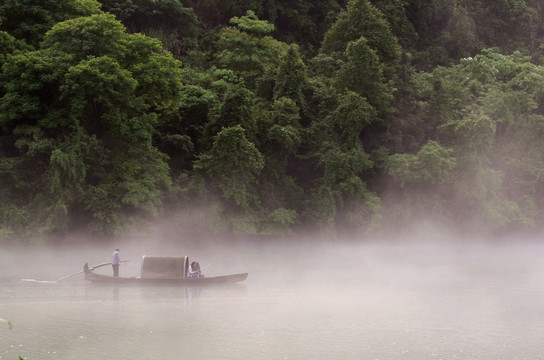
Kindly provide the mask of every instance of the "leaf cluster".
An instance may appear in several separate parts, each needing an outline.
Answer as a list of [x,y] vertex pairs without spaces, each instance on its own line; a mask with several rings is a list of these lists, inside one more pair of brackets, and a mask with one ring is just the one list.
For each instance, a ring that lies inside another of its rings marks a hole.
[[190,223],[209,231],[264,235],[289,234],[307,229],[332,234],[367,234],[377,230],[405,228],[425,217],[458,228],[477,226],[493,232],[536,230],[544,219],[544,148],[541,141],[544,129],[544,72],[541,67],[544,9],[534,0],[469,1],[375,0],[264,1],[170,0],[5,0],[0,6],[0,210],[1,238],[64,236],[78,230],[107,236],[150,228],[153,221],[188,207],[195,209]]

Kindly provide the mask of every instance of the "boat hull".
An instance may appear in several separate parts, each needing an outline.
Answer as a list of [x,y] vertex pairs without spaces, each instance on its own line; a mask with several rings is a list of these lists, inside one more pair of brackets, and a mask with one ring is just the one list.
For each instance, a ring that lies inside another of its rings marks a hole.
[[163,285],[186,286],[191,286],[228,283],[239,282],[245,280],[249,274],[243,273],[219,276],[212,277],[184,278],[150,278],[128,277],[116,277],[105,275],[97,274],[90,270],[87,264],[85,264],[84,269],[85,279],[94,283],[111,284],[115,284],[122,285],[120,284]]

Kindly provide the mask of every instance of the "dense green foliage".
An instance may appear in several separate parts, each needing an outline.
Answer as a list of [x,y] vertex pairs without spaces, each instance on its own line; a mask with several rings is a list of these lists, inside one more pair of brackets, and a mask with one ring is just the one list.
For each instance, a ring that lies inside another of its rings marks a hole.
[[[191,231],[189,224],[199,223],[199,231],[258,235],[285,234],[307,230],[359,234],[383,229],[402,230],[426,219],[462,229],[484,229],[494,232],[539,230],[544,219],[544,73],[544,7],[537,0],[430,0],[304,0],[296,1],[274,0],[65,0],[59,1],[5,0],[0,7],[0,239],[63,237],[77,231],[107,236],[145,230],[158,218],[178,219],[178,230]],[[193,218],[188,222],[175,215],[189,208]]]

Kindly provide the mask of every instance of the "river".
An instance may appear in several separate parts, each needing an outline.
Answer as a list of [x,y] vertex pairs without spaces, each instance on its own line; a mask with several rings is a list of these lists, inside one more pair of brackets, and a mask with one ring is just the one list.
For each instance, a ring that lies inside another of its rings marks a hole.
[[[407,359],[544,359],[542,340],[544,336],[544,246],[533,243],[461,244],[447,242],[403,243],[303,246],[291,244],[235,247],[213,252],[209,248],[197,247],[192,250],[209,276],[248,271],[247,281],[231,286],[189,288],[128,286],[114,287],[87,283],[80,274],[58,282],[21,281],[21,279],[55,279],[79,270],[84,262],[76,251],[65,254],[61,251],[3,253],[0,257],[0,318],[11,321],[12,329],[0,322],[0,359],[57,360],[126,359],[251,359],[256,360]],[[137,276],[140,259],[136,257],[121,268],[121,275]],[[93,252],[78,252],[95,264],[108,260],[109,253],[103,258]],[[122,255],[140,256],[142,249],[122,250]],[[60,258],[66,259],[64,266],[50,264]],[[104,267],[101,272],[108,275],[112,268]]]

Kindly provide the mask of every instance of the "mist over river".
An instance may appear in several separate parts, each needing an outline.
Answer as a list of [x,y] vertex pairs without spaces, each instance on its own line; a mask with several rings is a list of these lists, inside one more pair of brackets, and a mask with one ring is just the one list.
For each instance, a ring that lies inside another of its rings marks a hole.
[[[85,261],[92,265],[110,261],[111,248],[3,250],[0,255],[0,318],[11,321],[12,329],[0,322],[0,359],[16,359],[20,356],[27,360],[156,359],[348,360],[355,359],[544,359],[544,245],[532,242],[470,243],[439,239],[429,239],[423,242],[407,241],[319,244],[281,242],[277,244],[246,242],[222,247],[210,244],[172,245],[159,249],[150,245],[121,244],[121,257],[131,261],[121,266],[121,276],[139,276],[142,255],[188,256],[199,261],[208,276],[248,272],[248,280],[235,285],[193,288],[96,285],[85,281],[82,274],[57,282],[20,281],[21,279],[54,280],[81,270]],[[111,266],[96,269],[96,273],[111,274]]]

